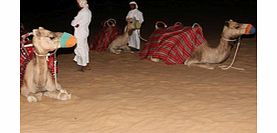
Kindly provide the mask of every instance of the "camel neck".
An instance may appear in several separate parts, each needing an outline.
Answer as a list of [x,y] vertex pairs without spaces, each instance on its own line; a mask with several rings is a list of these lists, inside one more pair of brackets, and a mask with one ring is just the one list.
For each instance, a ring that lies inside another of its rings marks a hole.
[[45,85],[47,81],[46,78],[47,80],[47,68],[48,70],[47,63],[47,56],[35,56],[34,58],[35,62],[35,66],[34,68],[36,72],[37,70],[35,77],[35,81],[33,81],[37,83],[37,87],[40,88],[44,86],[45,86]]
[[37,64],[46,64],[47,62],[47,55],[45,56],[35,56],[35,60]]
[[35,66],[37,70],[40,74],[41,75],[45,75],[46,73],[48,68],[47,67],[47,56],[35,56],[35,63],[36,65]]
[[229,39],[227,38],[221,37],[218,47],[219,48],[225,48],[230,47],[230,43],[235,41],[237,41],[233,39]]
[[217,53],[222,56],[219,56],[223,58],[220,60],[224,60],[229,56],[231,48],[231,47],[230,43],[233,41],[227,40],[222,37],[220,40],[219,44],[216,49]]

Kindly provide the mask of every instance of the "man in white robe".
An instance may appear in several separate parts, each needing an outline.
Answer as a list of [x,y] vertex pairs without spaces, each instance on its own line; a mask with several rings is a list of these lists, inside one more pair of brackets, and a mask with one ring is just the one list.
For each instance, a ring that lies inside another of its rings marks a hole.
[[[126,21],[130,21],[131,19],[131,21],[138,20],[141,25],[144,21],[143,14],[142,12],[138,10],[138,6],[136,2],[134,1],[133,1],[129,3],[131,9],[128,13],[126,17]],[[130,37],[129,36],[128,44],[132,51],[138,51],[140,48],[140,31],[141,30],[137,29],[136,30],[135,29]]]
[[77,45],[74,51],[75,55],[74,59],[73,60],[77,62],[77,66],[78,65],[81,67],[77,70],[82,71],[84,71],[86,67],[88,69],[89,57],[89,48],[87,39],[89,35],[89,23],[90,25],[92,15],[86,0],[77,0],[78,4],[81,9],[78,13],[76,17],[72,20],[71,24],[74,28],[74,36],[76,37],[77,41]]

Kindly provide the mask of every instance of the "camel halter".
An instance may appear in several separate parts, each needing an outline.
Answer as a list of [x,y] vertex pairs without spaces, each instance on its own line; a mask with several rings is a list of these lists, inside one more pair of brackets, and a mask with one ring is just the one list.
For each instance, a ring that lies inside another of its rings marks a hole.
[[227,70],[231,68],[238,70],[246,70],[243,68],[239,68],[231,66],[234,64],[234,63],[237,55],[241,40],[241,36],[237,39],[233,39],[233,40],[222,37],[222,39],[229,42],[232,41],[238,41],[235,53],[232,61],[228,66],[224,65],[220,65],[219,67],[223,70]]
[[52,53],[48,53],[44,55],[40,54],[39,54],[34,50],[35,55],[40,57],[44,57],[45,56],[47,61],[48,61],[48,57],[52,55],[56,54],[57,50],[57,49]]

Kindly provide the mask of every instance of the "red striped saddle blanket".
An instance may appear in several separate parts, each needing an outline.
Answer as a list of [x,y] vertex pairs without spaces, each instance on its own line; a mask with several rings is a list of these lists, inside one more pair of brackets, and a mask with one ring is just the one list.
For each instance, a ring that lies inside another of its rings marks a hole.
[[104,26],[95,36],[91,36],[89,43],[91,51],[92,50],[94,50],[100,52],[105,51],[108,47],[111,42],[119,35],[119,31],[118,27],[114,26],[116,27],[110,27]]
[[194,50],[195,50],[195,48],[207,42],[203,35],[202,31],[202,27],[200,25],[196,24],[196,25],[192,27],[188,26],[178,25],[174,25],[167,28],[160,29],[156,29],[150,36],[147,43],[146,43],[144,48],[143,48],[139,54],[139,56],[143,59],[150,59],[150,57],[157,58],[164,61],[167,64],[183,64],[185,60],[189,58]]

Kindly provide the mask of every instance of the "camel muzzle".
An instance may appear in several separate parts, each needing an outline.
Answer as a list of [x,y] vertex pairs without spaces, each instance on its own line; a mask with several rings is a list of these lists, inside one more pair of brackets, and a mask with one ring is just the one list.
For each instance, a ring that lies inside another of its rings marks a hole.
[[243,29],[245,29],[244,34],[254,34],[256,31],[255,27],[251,24],[242,24],[241,27]]
[[69,48],[74,46],[75,44],[76,46],[77,40],[76,39],[73,35],[66,32],[64,32],[61,37],[60,40],[60,47],[63,48]]

